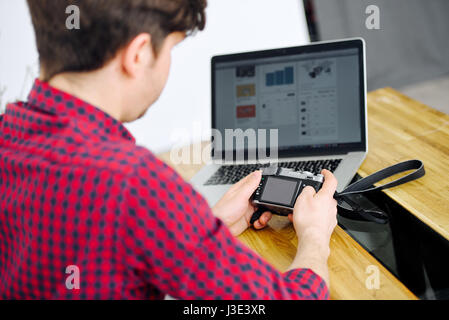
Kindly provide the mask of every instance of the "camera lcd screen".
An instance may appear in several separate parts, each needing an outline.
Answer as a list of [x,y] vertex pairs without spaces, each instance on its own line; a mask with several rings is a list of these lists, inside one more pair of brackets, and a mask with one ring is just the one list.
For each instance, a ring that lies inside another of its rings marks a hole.
[[267,202],[275,203],[287,206],[291,206],[293,196],[294,196],[298,182],[292,180],[284,179],[273,177],[268,177],[263,191],[261,196],[261,200]]

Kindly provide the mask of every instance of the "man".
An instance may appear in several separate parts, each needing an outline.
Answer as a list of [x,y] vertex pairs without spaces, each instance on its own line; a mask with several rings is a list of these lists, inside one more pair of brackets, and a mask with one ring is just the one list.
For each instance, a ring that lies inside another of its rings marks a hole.
[[[322,190],[316,194],[312,188],[306,188],[297,201],[292,220],[299,239],[298,252],[288,272],[280,273],[233,237],[247,229],[254,209],[248,199],[260,182],[261,172],[256,172],[234,185],[216,206],[210,210],[203,198],[172,170],[149,151],[135,145],[135,140],[122,124],[140,118],[159,96],[166,82],[170,66],[170,51],[191,31],[204,29],[206,0],[87,0],[76,2],[80,10],[80,30],[67,30],[65,26],[67,1],[57,0],[28,0],[35,31],[42,73],[29,94],[28,101],[10,104],[0,120],[0,297],[6,299],[161,299],[167,294],[180,299],[323,299],[329,296],[327,263],[330,236],[336,224],[336,202],[332,198],[337,182],[330,172],[324,170],[325,182]],[[271,216],[267,211],[255,224],[256,229],[264,228]]]

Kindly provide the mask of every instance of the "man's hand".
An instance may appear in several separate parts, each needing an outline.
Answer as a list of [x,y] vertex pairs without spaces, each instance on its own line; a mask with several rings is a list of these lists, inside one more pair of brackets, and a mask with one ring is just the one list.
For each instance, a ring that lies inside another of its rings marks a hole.
[[310,186],[304,188],[296,201],[294,209],[294,213],[288,216],[293,223],[298,236],[301,237],[307,233],[313,233],[323,239],[323,243],[329,244],[329,240],[334,229],[337,224],[337,201],[333,198],[337,185],[337,181],[333,174],[327,170],[323,170],[322,173],[324,176],[324,183],[318,193]]
[[293,214],[289,215],[290,220],[293,222],[295,230],[298,236],[298,249],[297,254],[292,264],[289,269],[306,268],[312,269],[316,273],[329,285],[329,275],[327,265],[327,260],[330,253],[329,244],[332,233],[337,224],[337,203],[333,196],[336,190],[337,184],[337,180],[329,170],[323,170],[324,180],[323,186],[317,194],[312,187],[306,187],[302,192],[298,198],[295,205]]
[[[238,236],[250,226],[250,220],[252,215],[256,209],[250,202],[250,198],[259,185],[262,175],[261,171],[256,171],[241,180],[230,188],[227,192],[216,204],[212,209],[215,216],[223,221],[228,227],[234,236]],[[270,212],[264,212],[261,216],[254,224],[255,229],[260,229],[265,227],[272,216]]]

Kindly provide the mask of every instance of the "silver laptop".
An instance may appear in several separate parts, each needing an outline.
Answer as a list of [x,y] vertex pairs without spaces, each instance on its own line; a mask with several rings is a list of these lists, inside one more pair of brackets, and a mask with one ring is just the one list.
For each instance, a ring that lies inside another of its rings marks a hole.
[[[191,181],[194,186],[212,206],[220,199],[230,186],[257,169],[274,163],[279,166],[318,173],[324,168],[333,172],[339,182],[337,190],[340,191],[349,184],[367,154],[366,70],[365,63],[365,43],[361,38],[316,43],[303,46],[219,56],[212,57],[212,130],[216,133],[212,139],[211,161],[196,174]],[[255,137],[257,146],[266,145],[266,152],[255,151],[254,142],[248,142]],[[242,142],[237,135],[231,135],[237,132],[244,133]]]

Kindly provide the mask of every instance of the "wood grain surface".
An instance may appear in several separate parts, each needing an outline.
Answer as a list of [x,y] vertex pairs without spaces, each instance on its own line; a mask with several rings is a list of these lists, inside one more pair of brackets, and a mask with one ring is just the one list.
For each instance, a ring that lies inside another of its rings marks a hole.
[[414,100],[390,88],[383,88],[368,94],[368,112],[369,150],[368,155],[358,172],[362,176],[366,176],[378,170],[404,160],[419,159],[424,162],[426,175],[419,180],[384,191],[390,197],[449,241],[449,116]]

